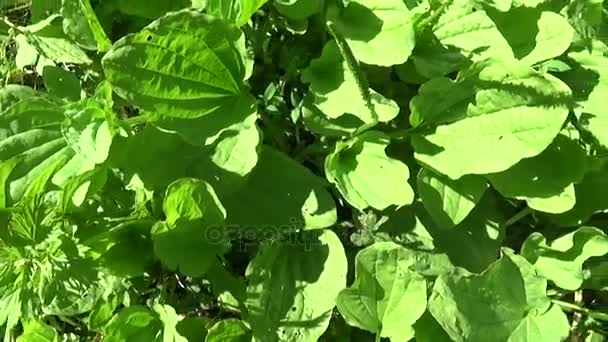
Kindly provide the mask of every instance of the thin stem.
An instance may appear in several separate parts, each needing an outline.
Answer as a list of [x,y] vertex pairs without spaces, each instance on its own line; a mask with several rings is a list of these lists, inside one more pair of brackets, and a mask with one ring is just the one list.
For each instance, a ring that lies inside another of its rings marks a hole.
[[528,207],[525,208],[506,221],[505,226],[506,227],[508,227],[516,223],[531,213],[533,211]]
[[122,120],[122,121],[128,125],[132,127],[135,126],[147,123],[148,120],[146,116],[140,115],[132,117]]
[[560,306],[561,307],[566,311],[573,312],[579,312],[587,314],[591,311],[588,309],[572,303],[556,299],[552,299],[553,303]]
[[376,334],[375,338],[375,342],[381,342],[381,335],[379,330]]

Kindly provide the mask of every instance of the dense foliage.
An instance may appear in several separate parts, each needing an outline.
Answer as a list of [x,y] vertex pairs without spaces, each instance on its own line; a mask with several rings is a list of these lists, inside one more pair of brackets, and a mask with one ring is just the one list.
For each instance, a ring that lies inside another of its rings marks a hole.
[[608,326],[608,6],[597,0],[116,0],[0,1],[5,17],[0,24],[2,85],[0,94],[0,322],[4,342],[82,341],[133,342],[340,341],[499,342],[606,341]]

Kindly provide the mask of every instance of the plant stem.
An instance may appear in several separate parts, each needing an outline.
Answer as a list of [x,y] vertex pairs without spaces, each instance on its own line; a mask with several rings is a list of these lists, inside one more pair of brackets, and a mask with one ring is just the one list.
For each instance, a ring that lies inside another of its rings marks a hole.
[[556,299],[552,299],[553,303],[558,305],[567,311],[572,312],[581,312],[587,314],[591,311],[590,310],[586,308],[580,306],[573,303],[568,302]]
[[380,332],[377,332],[375,338],[375,342],[381,342],[381,337]]
[[532,212],[532,210],[528,207],[525,208],[517,213],[505,222],[505,227],[508,227],[516,223],[523,218]]
[[148,120],[147,117],[146,117],[142,115],[140,115],[132,117],[122,120],[123,122],[130,126],[136,126],[138,125],[147,123]]

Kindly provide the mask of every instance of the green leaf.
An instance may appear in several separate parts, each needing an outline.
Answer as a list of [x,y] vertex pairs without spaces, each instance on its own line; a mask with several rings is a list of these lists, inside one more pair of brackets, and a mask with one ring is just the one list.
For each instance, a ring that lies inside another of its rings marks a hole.
[[244,38],[241,31],[225,22],[207,15],[188,10],[168,14],[153,22],[138,33],[128,35],[119,40],[103,58],[102,63],[106,77],[118,94],[138,106],[146,112],[159,113],[163,116],[186,119],[194,119],[217,112],[224,114],[221,109],[242,96],[243,82],[249,72],[245,60]]
[[80,99],[81,95],[81,89],[80,82],[74,73],[70,72],[63,68],[55,66],[44,66],[42,76],[44,80],[45,86],[50,95],[70,101],[76,101]]
[[461,67],[487,58],[510,59],[513,55],[511,48],[485,10],[476,8],[475,2],[467,0],[454,0],[447,3],[443,13],[431,27],[432,33],[423,36],[424,38],[419,40],[411,58],[417,70],[426,77],[433,77],[442,76],[457,70]]
[[412,326],[422,315],[426,308],[426,283],[425,278],[409,269],[415,260],[410,252],[402,247],[390,242],[381,242],[368,247],[357,254],[355,262],[355,280],[352,286],[341,291],[338,297],[337,304],[338,309],[348,324],[371,332],[383,337],[388,337],[393,341],[406,341],[414,337],[414,330]]
[[105,332],[104,341],[111,342],[149,341],[155,341],[156,336],[162,331],[162,324],[153,312],[142,306],[131,306],[122,310],[116,315],[112,319],[104,329]]
[[[192,162],[197,160],[197,155],[201,150],[185,143],[177,134],[167,133],[149,125],[137,134],[127,139],[117,139],[119,144],[113,152],[111,160],[113,166],[122,169],[131,177],[136,174],[148,190],[164,189],[172,182],[177,179],[189,176],[187,169],[191,167]],[[177,155],[175,151],[181,151]],[[165,165],[171,165],[170,169]]]
[[343,247],[337,235],[330,230],[321,231],[305,232],[283,241],[268,242],[263,245],[247,268],[246,274],[248,282],[246,306],[249,313],[249,323],[257,340],[270,342],[277,341],[317,341],[327,328],[339,291],[346,286],[347,261]]
[[488,187],[487,184],[483,178],[474,176],[465,176],[455,181],[426,169],[422,168],[419,172],[417,178],[417,190],[427,211],[439,225],[447,227],[454,227],[463,221],[475,207],[482,197]]
[[216,259],[216,255],[223,253],[226,247],[226,243],[221,228],[226,216],[226,212],[211,186],[202,180],[191,178],[184,178],[175,181],[168,186],[163,204],[163,210],[166,216],[166,221],[157,223],[151,230],[156,255],[169,267],[192,277],[204,275]]
[[[551,303],[546,294],[546,280],[536,274],[534,267],[521,257],[506,251],[504,255],[481,274],[470,274],[463,272],[441,276],[436,280],[429,303],[429,310],[454,341],[484,341],[495,340],[505,341],[515,333],[514,340],[521,341],[521,325],[531,323],[524,321],[529,320],[542,325],[542,330],[552,330],[555,323],[542,316],[550,309]],[[563,322],[565,315],[560,311],[556,316]],[[554,313],[549,310],[550,317],[555,317]],[[567,331],[560,338],[566,337]]]
[[443,329],[431,314],[427,310],[416,322],[413,326],[415,331],[415,341],[420,342],[451,342],[452,340]]
[[591,134],[597,144],[604,148],[608,148],[608,136],[607,132],[608,124],[608,116],[606,113],[604,104],[608,93],[608,46],[598,41],[594,41],[591,53],[586,50],[568,53],[568,57],[574,65],[572,70],[560,74],[560,76],[572,89],[578,106],[574,109],[579,119],[579,126]]
[[551,220],[561,226],[578,226],[586,222],[595,213],[603,210],[608,209],[608,199],[605,190],[608,186],[607,169],[600,169],[587,172],[581,182],[575,184],[575,193],[576,203],[572,209],[563,213],[550,215]]
[[192,317],[188,317],[181,320],[177,325],[177,332],[182,336],[186,337],[187,341],[204,341],[207,334],[207,330],[206,326],[208,322],[206,318]]
[[337,218],[335,203],[322,180],[307,169],[284,154],[267,146],[262,146],[258,162],[256,166],[248,177],[243,187],[226,197],[221,198],[228,214],[226,224],[245,231],[250,230],[260,233],[268,230],[274,234],[303,229],[314,229],[330,227],[336,222]]
[[269,0],[208,0],[206,7],[207,13],[234,23],[239,27],[244,26],[255,12]]
[[[565,212],[573,208],[576,202],[574,184],[580,182],[584,176],[586,165],[586,153],[577,141],[571,139],[564,134],[559,134],[554,141],[547,149],[537,156],[524,159],[507,170],[500,173],[486,175],[492,184],[503,196],[526,200],[531,208],[544,212],[555,213]],[[562,162],[568,159],[568,163]]]
[[106,119],[106,114],[100,103],[86,99],[68,106],[65,110],[65,115],[67,119],[62,125],[62,133],[71,148],[80,156],[84,163],[81,167],[81,172],[93,169],[95,165],[103,163],[108,158],[114,135],[116,131]]
[[[61,5],[60,1],[36,0],[31,1],[32,22],[35,23],[40,21],[54,14],[59,14],[61,9]],[[18,0],[18,2],[22,2],[25,3],[29,1],[25,0]],[[14,0],[9,0],[13,5],[15,2]]]
[[279,13],[291,19],[298,20],[306,19],[308,17],[323,10],[324,0],[273,0],[273,4]]
[[56,331],[50,326],[39,321],[30,321],[26,323],[25,322],[24,327],[23,334],[17,338],[17,342],[58,342],[59,340]]
[[559,56],[569,48],[574,36],[574,29],[571,27],[566,18],[556,13],[534,8],[536,4],[529,7],[519,7],[513,8],[508,12],[502,13],[494,11],[488,11],[492,20],[504,38],[510,46],[514,57],[523,63],[530,65]]
[[521,251],[521,255],[536,267],[539,274],[554,282],[557,286],[572,291],[576,290],[582,285],[584,277],[583,268],[583,263],[591,257],[602,256],[608,254],[608,236],[598,229],[591,227],[581,227],[575,231],[560,237],[548,244],[545,237],[541,234],[537,232],[532,233],[523,243]]
[[462,72],[451,87],[458,94],[467,94],[457,96],[440,106],[432,106],[436,99],[429,90],[433,88],[435,83],[427,88],[423,85],[420,93],[411,100],[412,113],[419,121],[434,128],[430,133],[412,136],[416,159],[453,179],[457,179],[467,174],[485,174],[503,171],[511,167],[522,159],[538,155],[550,145],[560,131],[568,113],[568,102],[570,91],[566,85],[549,75],[541,75],[521,63],[513,61],[509,62],[490,59],[475,64],[470,68]]
[[159,0],[131,0],[127,1],[121,0],[104,0],[103,3],[113,7],[124,14],[153,20],[163,16],[168,12],[175,11],[191,6],[191,0],[175,0],[171,1]]
[[72,64],[91,64],[92,61],[81,48],[72,41],[63,31],[61,26],[62,22],[59,16],[54,15],[36,24],[25,27],[22,32],[17,36],[18,50],[26,49],[29,61],[26,63],[21,63],[20,67],[36,64],[38,74],[42,74],[44,65],[52,65],[61,63]]
[[[356,208],[360,210],[370,207],[381,210],[385,209],[391,205],[403,206],[412,203],[415,195],[408,182],[409,172],[408,166],[398,160],[388,157],[385,151],[389,143],[389,137],[383,133],[375,131],[368,131],[354,138],[346,143],[340,143],[336,146],[336,150],[325,159],[325,170],[327,178],[331,183],[335,184],[347,201]],[[378,177],[379,173],[383,177]]]
[[345,38],[355,57],[363,63],[387,66],[405,63],[413,50],[415,43],[415,31],[414,27],[416,8],[412,12],[413,6],[409,8],[407,3],[402,0],[351,0],[336,20],[337,26]]
[[60,127],[64,117],[62,107],[29,88],[11,85],[0,90],[0,161],[6,161],[18,157],[19,163],[13,170],[8,179],[7,199],[10,204],[20,199],[29,184],[48,167],[60,159],[71,157],[74,153],[67,145],[60,131]]
[[181,319],[176,313],[175,309],[169,305],[165,305],[155,304],[152,309],[158,314],[160,321],[164,324],[163,333],[163,342],[188,342],[188,340],[179,333],[176,328],[178,323]]
[[513,332],[509,337],[508,342],[524,342],[547,341],[561,341],[570,333],[570,325],[568,319],[559,307],[560,306],[553,305],[547,312],[540,316],[536,316],[528,315]]
[[252,340],[251,332],[247,328],[241,320],[232,318],[233,319],[226,319],[219,321],[209,328],[209,331],[204,342],[251,342]]
[[100,53],[109,50],[112,44],[103,29],[91,5],[90,0],[62,0],[62,5],[61,14],[63,18],[63,28],[67,35],[76,41],[81,47],[91,50],[98,50]]
[[369,90],[372,103],[375,113],[371,111],[359,87],[357,76],[352,73],[334,40],[326,44],[320,57],[312,61],[302,74],[302,81],[310,84],[312,103],[328,117],[334,119],[346,114],[352,114],[366,123],[373,122],[377,114],[377,121],[384,122],[392,120],[399,112],[399,107],[395,102],[384,97],[373,90]]
[[334,136],[348,136],[354,133],[358,127],[362,126],[365,123],[352,114],[344,114],[337,118],[333,119],[326,116],[319,108],[309,101],[311,97],[307,96],[301,110],[301,116],[304,123],[308,129],[315,133],[323,135]]

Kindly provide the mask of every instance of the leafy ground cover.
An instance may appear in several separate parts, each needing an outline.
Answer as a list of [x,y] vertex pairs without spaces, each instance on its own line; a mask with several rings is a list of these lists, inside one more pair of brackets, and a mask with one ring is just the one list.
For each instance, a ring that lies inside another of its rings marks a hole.
[[2,85],[0,93],[0,320],[3,341],[36,342],[67,341],[144,342],[331,341],[509,342],[606,341],[608,325],[608,10],[601,0],[70,0],[56,1],[0,1],[4,17],[0,24]]

